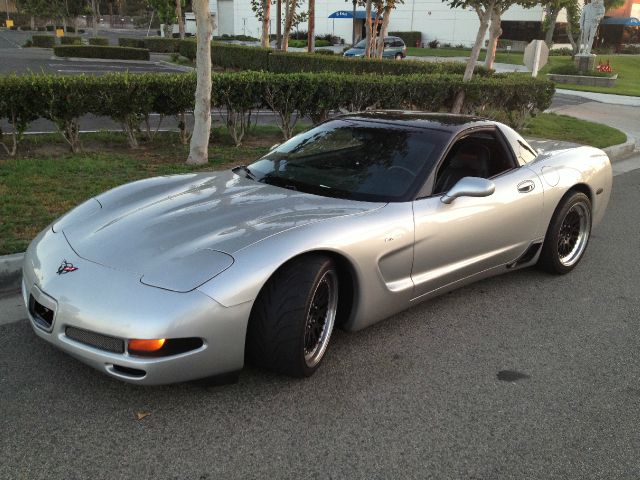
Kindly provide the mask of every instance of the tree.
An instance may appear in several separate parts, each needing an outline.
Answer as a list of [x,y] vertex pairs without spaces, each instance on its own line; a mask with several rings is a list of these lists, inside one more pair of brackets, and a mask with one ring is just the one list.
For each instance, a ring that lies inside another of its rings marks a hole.
[[282,37],[280,49],[283,51],[288,51],[288,43],[290,34],[293,27],[306,20],[308,14],[305,11],[304,13],[298,12],[298,8],[302,4],[302,0],[284,0],[285,9],[284,30],[282,34]]
[[[149,0],[149,4],[155,11],[160,23],[164,24],[164,35],[167,39],[172,37],[173,25],[176,19],[176,3],[172,0]],[[194,11],[195,9],[195,1],[194,3]]]
[[262,23],[261,42],[261,47],[268,48],[270,44],[269,32],[271,8],[271,0],[251,0],[251,7],[256,17]]
[[[553,37],[559,13],[564,9],[567,16],[567,34],[572,45],[575,54],[580,46],[577,46],[573,34],[574,27],[578,26],[581,9],[580,5],[577,0],[546,0],[543,2],[545,13],[545,18],[543,24],[543,29],[545,33],[545,42],[550,49],[553,43]],[[625,4],[625,0],[605,0],[604,4],[607,11],[621,7]]]
[[210,13],[208,0],[193,0],[193,8],[196,18],[196,36],[197,40],[196,55],[196,61],[197,83],[195,95],[194,118],[194,126],[190,144],[190,150],[186,164],[206,164],[208,160],[208,148],[211,125],[211,90],[212,86],[211,59],[211,38],[213,30],[213,21]]
[[92,35],[95,37],[98,35],[98,27],[100,16],[100,9],[99,0],[90,0],[90,5],[93,23]]
[[[464,82],[470,81],[473,75],[474,69],[479,56],[480,50],[486,34],[494,7],[499,0],[443,0],[443,2],[448,3],[451,8],[456,8],[473,9],[476,13],[479,19],[480,23],[474,44],[463,77]],[[464,100],[464,91],[460,90],[456,96],[452,109],[452,113],[460,113]]]
[[178,23],[179,33],[180,40],[184,40],[185,36],[185,32],[184,19],[182,13],[182,7],[185,5],[184,0],[175,0],[175,15],[177,19]]
[[309,53],[313,53],[315,49],[315,0],[309,0],[308,21],[308,38],[307,45]]
[[489,69],[493,68],[498,40],[502,33],[501,24],[501,17],[512,5],[516,4],[526,8],[530,8],[538,4],[540,0],[497,0],[491,14],[491,22],[489,30],[489,38],[486,50],[485,67]]
[[376,48],[376,55],[378,58],[382,58],[384,49],[384,39],[387,35],[390,18],[392,10],[395,9],[398,4],[404,3],[404,0],[386,0],[382,1],[378,1],[377,3],[378,19],[382,14],[382,24],[377,37]]

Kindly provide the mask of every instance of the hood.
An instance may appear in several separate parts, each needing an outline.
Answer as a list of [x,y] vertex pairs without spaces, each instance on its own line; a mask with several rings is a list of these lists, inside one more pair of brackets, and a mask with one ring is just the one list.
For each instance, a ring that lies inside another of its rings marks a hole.
[[247,246],[286,230],[340,216],[362,213],[379,207],[383,204],[344,200],[312,195],[263,184],[239,176],[229,171],[152,178],[122,186],[96,197],[101,206],[78,218],[63,218],[60,225],[68,242],[80,257],[110,267],[143,275],[157,271],[158,266],[176,268],[183,264],[197,268],[211,258],[218,273],[231,264],[228,256]]

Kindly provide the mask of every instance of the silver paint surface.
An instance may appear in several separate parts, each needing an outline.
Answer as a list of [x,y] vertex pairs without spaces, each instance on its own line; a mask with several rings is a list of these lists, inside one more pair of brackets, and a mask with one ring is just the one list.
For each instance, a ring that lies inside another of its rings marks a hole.
[[[26,252],[23,270],[23,293],[26,303],[31,292],[41,292],[57,306],[51,333],[31,324],[37,335],[103,372],[134,383],[159,384],[188,380],[237,370],[243,367],[246,328],[253,302],[273,273],[288,260],[309,252],[324,252],[345,261],[354,279],[355,293],[350,316],[341,319],[343,328],[357,331],[423,300],[476,280],[503,272],[535,242],[541,242],[557,205],[571,187],[587,190],[592,201],[594,227],[603,217],[611,191],[611,166],[605,154],[596,148],[585,147],[544,154],[527,164],[492,178],[494,193],[484,197],[460,197],[445,205],[439,195],[402,203],[370,203],[322,197],[257,183],[228,171],[159,177],[124,185],[91,199],[49,226],[34,239]],[[69,325],[122,339],[201,337],[205,344],[197,350],[169,357],[153,358],[105,352],[69,339],[63,332]],[[143,378],[134,378],[113,370],[113,364],[147,371]],[[63,259],[73,263],[79,270],[61,276],[55,272]],[[524,193],[517,187],[525,182],[534,186]],[[518,268],[536,263],[537,256]]]

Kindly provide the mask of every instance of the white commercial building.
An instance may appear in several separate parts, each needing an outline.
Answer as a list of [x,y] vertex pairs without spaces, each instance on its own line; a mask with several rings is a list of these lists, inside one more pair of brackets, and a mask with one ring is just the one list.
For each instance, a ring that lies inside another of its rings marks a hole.
[[[389,31],[421,31],[424,43],[436,39],[443,43],[472,45],[475,39],[479,23],[477,15],[473,10],[452,9],[446,4],[438,0],[405,0],[404,4],[399,5],[391,14]],[[249,0],[209,0],[211,12],[216,15],[216,29],[213,35],[247,35],[259,38],[261,33],[261,23],[256,19]],[[331,18],[337,12],[346,12],[351,17],[352,3],[341,0],[321,0],[316,2],[315,30],[317,35],[330,34],[340,37],[347,43],[351,43],[352,33],[352,18]],[[544,14],[542,7],[538,6],[530,9],[514,6],[503,15],[503,25],[513,29],[538,30]],[[275,4],[272,9],[271,33],[276,33],[275,13]],[[297,28],[306,31],[308,26],[302,22]],[[307,11],[306,1],[301,7],[301,11]],[[364,11],[360,6],[358,11]],[[358,21],[361,26],[364,21]]]

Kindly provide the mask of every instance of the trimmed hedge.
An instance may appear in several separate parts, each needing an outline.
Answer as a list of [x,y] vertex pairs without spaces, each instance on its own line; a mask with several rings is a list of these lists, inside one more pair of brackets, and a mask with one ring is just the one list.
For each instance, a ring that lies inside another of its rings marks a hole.
[[82,45],[82,38],[79,36],[64,36],[59,39],[61,40],[60,41],[61,45]]
[[412,47],[421,46],[422,39],[422,35],[420,31],[409,31],[405,32],[388,32],[388,36],[393,36],[400,37],[405,43],[407,47]]
[[90,37],[88,40],[89,45],[100,46],[109,46],[109,42],[108,38],[104,37]]
[[110,46],[77,46],[73,45],[69,46],[54,46],[54,55],[60,57],[98,58],[105,59],[140,60],[150,60],[149,50],[145,49]]
[[[325,72],[331,72],[351,74],[364,74],[371,73],[387,75],[430,74],[463,74],[467,65],[461,62],[434,62],[382,60],[376,59],[353,59],[335,55],[313,55],[306,53],[279,52],[266,48],[235,45],[213,42],[211,53],[213,65],[227,69],[232,69],[262,71],[269,71],[274,73]],[[194,61],[196,54],[196,44],[194,40],[185,40],[180,43],[179,54]],[[486,76],[492,73],[481,66],[476,66],[476,73],[482,76]]]
[[[544,110],[550,105],[554,90],[554,84],[546,80],[511,74],[476,78],[464,83],[461,75],[442,74],[397,76],[393,75],[352,75],[332,73],[276,73],[247,71],[239,73],[216,74],[212,76],[212,103],[227,120],[227,126],[237,144],[250,123],[251,112],[265,107],[275,113],[285,138],[291,135],[297,118],[309,116],[316,122],[326,119],[332,111],[360,111],[368,109],[395,109],[437,111],[450,110],[458,90],[465,91],[464,112],[496,118],[517,126],[528,115]],[[150,140],[153,136],[147,120],[152,112],[177,116],[180,120],[182,140],[187,139],[185,113],[192,110],[196,85],[196,74],[114,74],[99,76],[30,75],[20,76],[12,75],[0,76],[0,120],[6,120],[11,127],[8,133],[13,145],[6,148],[11,154],[30,122],[38,118],[52,120],[74,151],[80,148],[78,120],[86,114],[109,117],[121,124],[131,146],[135,147],[141,130]],[[67,49],[80,47],[65,46],[60,48]]]
[[118,45],[122,47],[141,48],[146,48],[145,44],[143,39],[139,38],[120,37],[119,39],[118,37]]
[[270,55],[273,51],[269,48],[257,47],[249,47],[238,45],[223,43],[213,42],[211,50],[212,63],[216,66],[227,68],[245,70],[270,71]]
[[157,53],[178,53],[181,40],[174,38],[152,37],[145,37],[144,40],[144,48],[148,49],[150,52]]
[[33,48],[34,47],[49,48],[53,48],[56,43],[56,37],[51,35],[33,35],[31,39]]

